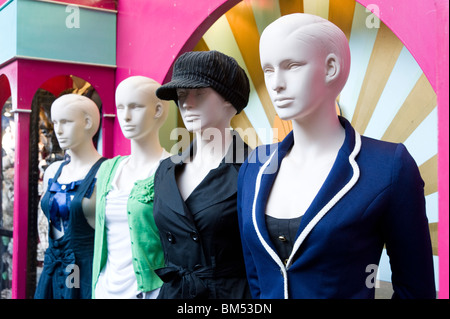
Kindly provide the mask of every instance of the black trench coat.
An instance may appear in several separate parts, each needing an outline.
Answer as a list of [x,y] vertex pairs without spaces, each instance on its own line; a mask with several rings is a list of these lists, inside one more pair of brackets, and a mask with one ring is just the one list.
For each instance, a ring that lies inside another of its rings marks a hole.
[[181,197],[176,180],[176,172],[192,154],[195,143],[191,144],[190,149],[182,154],[173,156],[163,161],[155,174],[154,218],[159,231],[164,252],[166,267],[155,271],[164,282],[158,298],[163,299],[185,299],[204,298],[219,299],[250,298],[250,294],[245,270],[237,216],[237,180],[239,168],[250,150],[237,133],[233,132],[233,142],[219,166],[212,170],[208,174],[185,201]]

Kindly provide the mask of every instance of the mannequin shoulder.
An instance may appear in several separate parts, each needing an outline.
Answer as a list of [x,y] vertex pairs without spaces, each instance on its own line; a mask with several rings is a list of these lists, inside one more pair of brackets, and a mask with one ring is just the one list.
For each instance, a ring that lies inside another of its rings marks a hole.
[[388,161],[398,158],[404,159],[404,157],[409,157],[411,156],[404,144],[400,143],[396,143],[375,139],[368,137],[362,136],[361,140],[362,144],[360,153],[360,157],[371,159],[374,161]]
[[[250,153],[245,161],[240,168],[239,173],[239,180],[250,180],[254,181],[256,179],[257,175],[266,162],[270,160],[273,153],[277,151],[278,147],[278,143],[274,143],[276,144],[271,144],[261,145],[257,147]],[[271,171],[274,165],[270,164],[269,167]]]
[[112,174],[112,172],[122,160],[126,158],[126,156],[123,156],[119,155],[109,159],[105,159],[100,165],[96,173],[96,177],[101,179]]
[[49,165],[45,171],[44,170],[43,183],[43,194],[46,192],[49,179],[54,177],[58,169],[63,162],[64,161],[56,161]]
[[180,155],[171,155],[161,160],[159,164],[158,169],[160,172],[164,172],[169,169],[173,166],[182,162]]
[[252,166],[256,166],[258,167],[263,165],[272,155],[275,151],[277,151],[279,143],[276,143],[272,144],[267,144],[258,146],[250,152],[247,158],[246,163]]
[[48,166],[44,173],[44,181],[48,180],[48,179],[53,177],[56,173],[58,169],[63,162],[64,161],[56,161],[54,162]]

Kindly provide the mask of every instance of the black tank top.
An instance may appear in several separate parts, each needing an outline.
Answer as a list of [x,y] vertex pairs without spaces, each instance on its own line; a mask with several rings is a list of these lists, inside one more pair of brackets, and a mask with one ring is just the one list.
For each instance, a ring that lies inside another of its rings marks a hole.
[[289,257],[292,251],[296,236],[300,223],[302,216],[296,218],[288,219],[281,219],[277,218],[267,215],[265,215],[268,232],[271,239],[281,260],[286,264]]

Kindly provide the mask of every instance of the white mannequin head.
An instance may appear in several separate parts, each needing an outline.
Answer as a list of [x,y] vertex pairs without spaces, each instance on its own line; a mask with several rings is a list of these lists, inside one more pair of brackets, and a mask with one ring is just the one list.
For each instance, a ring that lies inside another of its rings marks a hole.
[[155,94],[165,100],[174,100],[178,105],[186,127],[191,132],[203,132],[208,129],[217,129],[221,131],[230,127],[231,118],[243,110],[248,103],[250,88],[249,81],[245,71],[234,58],[218,51],[192,51],[183,53],[174,63],[171,81],[161,86]]
[[350,67],[350,52],[347,40],[344,33],[336,26],[327,20],[313,15],[299,13],[284,16],[276,20],[263,31],[260,41],[260,52],[261,64],[264,72],[266,85],[272,101],[280,117],[285,120],[291,120],[302,114],[309,114],[325,104],[334,107],[334,102],[347,80]]
[[100,121],[100,114],[97,105],[90,99],[84,96],[75,94],[66,94],[56,99],[51,106],[51,115],[55,133],[61,148],[64,149],[71,149],[82,143],[88,142],[92,144],[92,139],[98,130]]
[[132,76],[122,81],[118,86],[116,90],[116,99],[117,117],[123,133],[126,138],[136,140],[147,137],[150,134],[157,134],[160,128],[164,123],[168,114],[168,102],[158,99],[155,94],[156,89],[161,85],[156,81],[147,77],[141,76]]
[[217,129],[229,128],[231,119],[236,114],[236,110],[233,105],[211,87],[205,87],[207,88],[189,89],[177,88],[178,103],[181,115],[184,123],[188,131],[193,132],[202,132],[211,128],[219,128]]

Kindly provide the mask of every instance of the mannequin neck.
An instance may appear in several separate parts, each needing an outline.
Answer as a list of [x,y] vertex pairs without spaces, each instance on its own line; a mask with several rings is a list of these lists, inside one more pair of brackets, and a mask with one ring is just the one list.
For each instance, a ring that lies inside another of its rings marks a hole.
[[66,182],[83,179],[91,168],[102,156],[98,153],[91,140],[90,140],[85,143],[74,148],[71,148],[68,152],[70,156],[70,162],[64,167],[60,177],[58,181]]
[[68,151],[71,159],[70,164],[75,167],[80,166],[91,165],[97,161],[101,156],[93,144],[91,139],[85,143],[81,144],[76,147],[71,149]]
[[195,132],[196,148],[196,152],[193,156],[193,161],[198,162],[209,162],[213,163],[221,161],[225,155],[232,141],[231,127],[221,128],[222,129],[214,128],[205,130],[201,132]]
[[158,134],[152,133],[153,134],[148,134],[146,138],[137,139],[131,139],[131,153],[124,165],[122,170],[117,177],[116,182],[118,189],[122,190],[131,191],[132,187],[136,180],[141,180],[151,175],[154,168],[161,158],[163,150],[159,142]]
[[335,110],[334,101],[333,102],[319,108],[314,112],[300,119],[296,119],[292,121],[294,138],[294,145],[290,153],[299,160],[316,159],[323,155],[331,153],[336,153],[342,145],[345,138],[345,131],[340,122]]
[[151,133],[147,137],[138,140],[132,139],[130,141],[131,150],[129,163],[136,167],[145,166],[149,164],[159,160],[161,156],[163,149],[160,144],[159,137],[159,133]]

